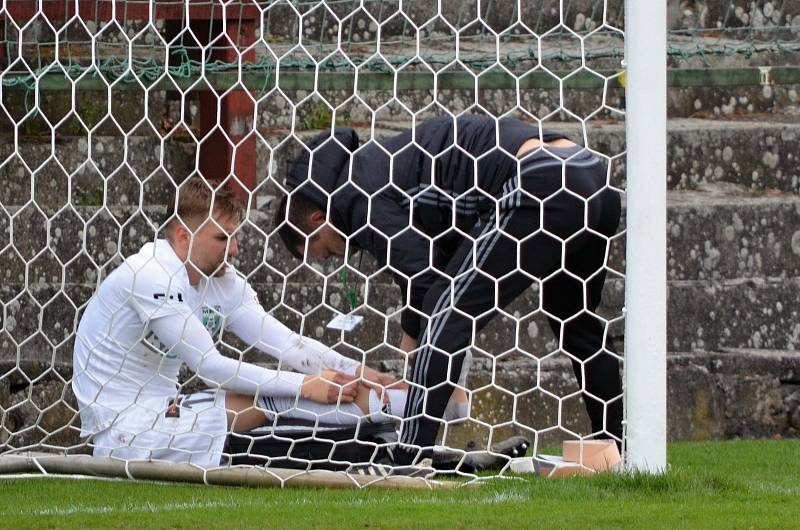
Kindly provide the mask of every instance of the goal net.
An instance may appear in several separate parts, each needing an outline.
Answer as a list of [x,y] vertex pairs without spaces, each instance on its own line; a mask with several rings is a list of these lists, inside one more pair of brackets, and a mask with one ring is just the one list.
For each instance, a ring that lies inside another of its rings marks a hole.
[[[349,1],[210,1],[8,0],[0,11],[2,70],[0,190],[2,328],[0,338],[0,447],[1,471],[120,473],[127,476],[205,480],[256,466],[276,484],[306,481],[318,469],[374,474],[371,464],[410,463],[463,479],[512,473],[514,458],[559,453],[562,440],[609,439],[622,444],[625,272],[625,149],[624,2],[620,0],[497,2]],[[199,180],[211,198],[202,221],[180,211],[182,193]],[[671,51],[688,54],[701,39],[729,51],[720,41],[683,32]],[[328,368],[373,382],[352,404],[349,380]],[[240,204],[241,223],[229,223],[224,204]],[[376,483],[337,474],[338,485]],[[179,207],[166,206],[177,191]]]

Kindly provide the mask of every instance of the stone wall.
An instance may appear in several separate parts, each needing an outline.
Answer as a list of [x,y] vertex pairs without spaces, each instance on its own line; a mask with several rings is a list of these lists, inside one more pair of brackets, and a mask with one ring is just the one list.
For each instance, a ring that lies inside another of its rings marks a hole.
[[[669,433],[673,440],[799,435],[800,427],[800,175],[798,168],[798,86],[768,85],[752,87],[720,86],[680,87],[670,89],[668,255]],[[35,444],[78,447],[74,399],[68,386],[74,332],[82,310],[100,280],[126,256],[154,237],[162,218],[165,198],[175,184],[194,172],[197,147],[189,132],[161,129],[162,121],[178,123],[181,102],[163,91],[145,91],[128,89],[78,93],[75,102],[65,93],[40,92],[38,105],[47,119],[65,117],[74,107],[89,129],[72,117],[52,131],[40,115],[27,114],[25,91],[4,91],[0,130],[0,218],[0,450]],[[389,92],[364,92],[358,100],[345,90],[325,92],[326,101],[341,105],[334,114],[319,113],[327,103],[303,90],[262,93],[253,127],[259,134],[257,207],[240,237],[243,250],[238,265],[255,286],[263,303],[294,329],[333,345],[341,338],[323,326],[335,309],[344,310],[346,301],[335,266],[300,268],[270,232],[279,181],[322,117],[355,127],[362,138],[387,136],[435,114],[478,110],[477,103],[493,113],[516,109],[608,156],[611,185],[624,189],[627,176],[624,161],[624,90],[610,86],[603,96],[594,91],[565,89],[563,102],[559,90],[460,90]],[[492,427],[504,432],[526,425],[542,430],[557,423],[571,432],[585,433],[588,427],[570,368],[538,307],[538,292],[534,287],[508,309],[519,322],[497,317],[477,339],[476,362],[470,380],[476,421],[451,429],[454,446],[485,439]],[[389,346],[398,340],[399,291],[368,257],[352,276],[361,300],[370,292],[365,322],[341,350],[374,366],[397,372],[400,356]],[[670,0],[671,29],[711,29],[726,26],[780,27],[787,38],[800,32],[800,5],[793,2]],[[623,277],[611,272],[600,314],[611,322],[609,332],[624,355]],[[594,28],[603,17],[596,0],[572,1],[565,23],[576,31]],[[546,28],[556,22],[558,1],[526,2],[523,18]],[[512,3],[491,3],[486,23],[495,30],[513,18]],[[615,271],[625,271],[624,236],[612,240],[608,265]],[[759,66],[762,56],[721,57],[716,66]],[[478,8],[476,2],[446,3],[445,18],[454,19]],[[610,2],[607,22],[622,25],[621,2]],[[196,94],[185,98],[190,123],[199,110]],[[542,444],[567,435],[564,430],[541,432]],[[424,18],[431,3],[414,2],[416,16]],[[694,60],[673,61],[673,68],[704,66]],[[318,18],[305,31],[331,31]],[[796,55],[780,57],[780,64],[800,64]],[[272,22],[292,27],[276,12]],[[512,394],[520,394],[515,418]],[[225,338],[232,348],[243,347],[233,338]],[[247,360],[264,361],[250,351]],[[104,113],[110,104],[114,121]],[[561,104],[572,113],[556,112]]]
[[[671,122],[668,273],[670,281],[669,314],[669,348],[676,352],[670,356],[670,438],[699,439],[738,436],[797,436],[800,324],[796,301],[800,287],[800,248],[797,243],[800,209],[792,150],[799,129],[793,124],[734,123],[693,120]],[[51,444],[77,443],[75,427],[61,427],[74,416],[74,401],[67,385],[73,337],[80,311],[99,280],[125,256],[153,237],[164,210],[157,203],[139,210],[122,197],[164,197],[168,181],[145,183],[133,178],[121,183],[105,178],[107,209],[91,205],[64,209],[66,195],[83,181],[56,182],[36,208],[28,202],[30,186],[6,165],[8,206],[4,233],[12,245],[0,253],[5,280],[0,290],[4,306],[0,356],[5,361],[0,396],[6,434],[9,448],[42,440]],[[561,407],[562,427],[585,433],[586,421],[571,371],[541,314],[527,314],[538,305],[536,288],[509,308],[520,323],[498,318],[481,333],[470,388],[480,389],[495,375],[499,384],[512,393],[530,391],[519,403],[517,423],[542,428],[553,424]],[[296,269],[297,264],[269,233],[275,195],[262,191],[259,206],[241,237],[240,269],[249,275],[263,303],[294,328],[333,345],[340,338],[323,327],[335,308],[343,310],[345,297],[334,267]],[[349,337],[347,353],[384,369],[397,370],[398,354],[387,346],[399,338],[397,288],[367,260],[362,264],[359,299],[368,288],[373,311],[365,310],[367,322]],[[481,421],[452,429],[454,444],[489,435],[487,425],[509,425],[512,394],[488,390],[475,393],[473,404]],[[613,274],[606,288],[602,314],[611,320],[621,316],[624,282]],[[593,136],[598,145],[612,145],[623,137],[620,125],[606,125]],[[609,262],[614,270],[624,270],[624,240],[615,238]],[[134,146],[143,154],[142,165],[164,152],[142,141]],[[170,158],[175,164],[193,159],[190,143],[181,145]],[[28,155],[45,161],[48,145],[25,145]],[[79,142],[67,152],[66,162],[87,157]],[[610,333],[620,346],[624,339],[621,319],[610,327]],[[746,155],[754,137],[763,150],[760,158]],[[764,155],[775,152],[774,172],[765,171]],[[538,369],[542,377],[540,386],[561,399],[536,389],[532,382]],[[515,348],[515,340],[521,349],[545,360],[525,360]],[[48,169],[43,163],[34,178],[46,179]],[[564,434],[543,434],[543,442]],[[612,171],[624,183],[624,171]],[[264,360],[248,352],[247,360]],[[261,168],[270,163],[262,156]],[[395,316],[386,321],[381,313]]]

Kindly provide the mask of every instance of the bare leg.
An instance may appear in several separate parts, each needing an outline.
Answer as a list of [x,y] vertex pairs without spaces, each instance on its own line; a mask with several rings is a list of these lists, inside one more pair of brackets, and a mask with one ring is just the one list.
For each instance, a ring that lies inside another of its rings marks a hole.
[[253,396],[227,392],[225,397],[226,399],[225,405],[227,410],[228,428],[228,432],[245,432],[265,425],[267,420],[266,416],[262,410],[258,410],[255,406],[255,401]]

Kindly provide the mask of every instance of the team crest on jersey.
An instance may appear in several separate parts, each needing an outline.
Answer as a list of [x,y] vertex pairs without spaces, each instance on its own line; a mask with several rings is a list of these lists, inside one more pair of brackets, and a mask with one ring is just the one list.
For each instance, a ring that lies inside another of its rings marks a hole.
[[222,322],[221,307],[217,305],[212,307],[205,304],[202,309],[202,323],[211,335],[213,337],[218,334],[221,328]]

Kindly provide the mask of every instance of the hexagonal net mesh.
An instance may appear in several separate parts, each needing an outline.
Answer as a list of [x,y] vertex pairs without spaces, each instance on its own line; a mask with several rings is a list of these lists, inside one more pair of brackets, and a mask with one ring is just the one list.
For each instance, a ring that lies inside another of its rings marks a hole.
[[92,454],[110,462],[168,462],[202,469],[250,467],[297,469],[294,475],[274,475],[282,484],[317,468],[380,475],[402,464],[469,479],[510,473],[512,457],[541,453],[564,439],[622,438],[621,337],[623,333],[624,231],[619,226],[625,174],[622,1],[454,2],[342,1],[124,2],[46,1],[6,3],[0,15],[4,30],[1,127],[8,139],[2,148],[2,335],[0,339],[0,445],[4,456],[41,451],[67,456]]

